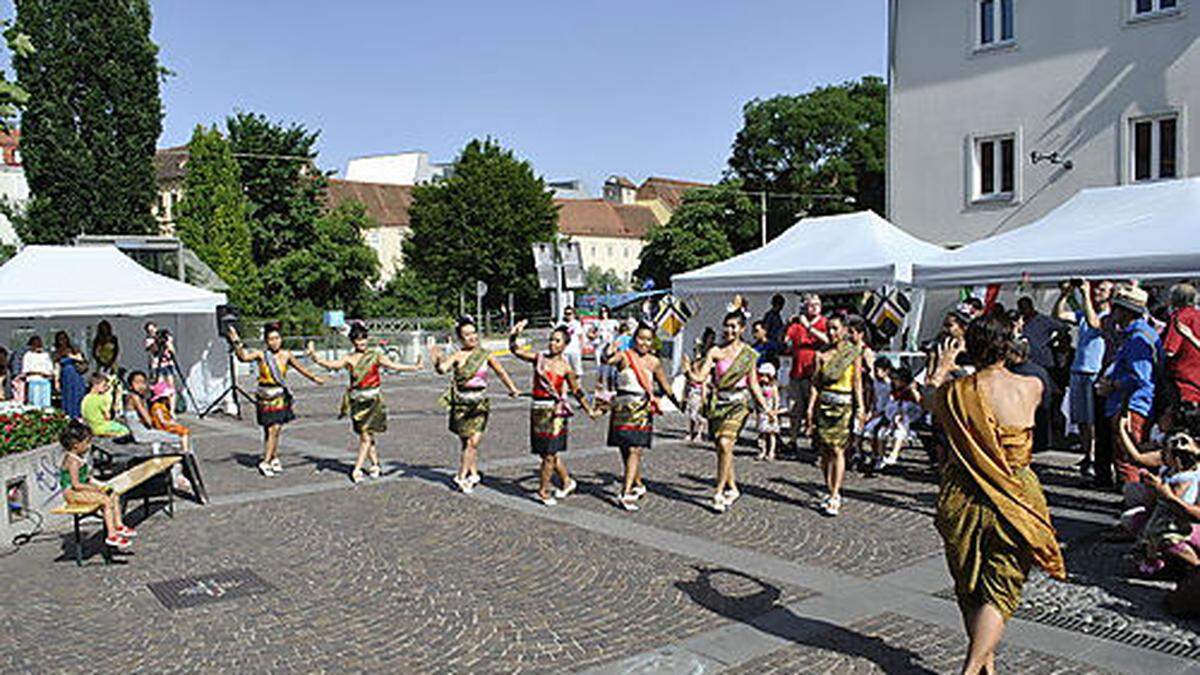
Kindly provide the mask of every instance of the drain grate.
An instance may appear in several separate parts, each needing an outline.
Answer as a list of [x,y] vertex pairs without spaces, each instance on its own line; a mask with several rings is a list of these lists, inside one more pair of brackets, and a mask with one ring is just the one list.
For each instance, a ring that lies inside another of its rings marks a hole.
[[[1087,635],[1186,659],[1200,660],[1200,645],[1172,638],[1171,636],[1157,635],[1131,630],[1129,626],[1097,622],[1088,617],[1073,613],[1065,613],[1052,608],[1038,608],[1022,605],[1013,616],[1016,618]],[[952,601],[957,601],[953,587],[933,593],[935,597]]]
[[180,578],[147,584],[150,590],[166,609],[177,610],[215,603],[268,592],[276,590],[250,569],[234,569],[207,574]]

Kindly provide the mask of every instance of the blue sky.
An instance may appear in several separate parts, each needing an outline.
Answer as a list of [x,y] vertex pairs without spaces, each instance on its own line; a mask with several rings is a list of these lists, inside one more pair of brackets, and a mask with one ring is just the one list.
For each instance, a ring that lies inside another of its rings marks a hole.
[[349,157],[411,149],[428,150],[435,161],[449,160],[470,138],[491,135],[526,159],[546,178],[583,178],[595,195],[606,175],[618,172],[639,181],[649,174],[709,180],[722,174],[745,101],[885,72],[885,0],[795,0],[595,2],[588,0],[545,2],[353,0],[313,2],[290,0],[154,0],[155,34],[163,64],[178,74],[163,87],[166,116],[162,146],[185,142],[195,124],[217,122],[236,107],[321,129],[321,167],[342,172]]

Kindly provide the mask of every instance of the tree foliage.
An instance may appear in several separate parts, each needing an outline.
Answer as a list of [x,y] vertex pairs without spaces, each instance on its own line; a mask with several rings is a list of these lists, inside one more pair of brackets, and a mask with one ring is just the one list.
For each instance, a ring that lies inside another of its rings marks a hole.
[[324,197],[328,181],[316,168],[315,141],[320,133],[308,131],[302,124],[276,124],[260,114],[240,112],[226,119],[229,144],[239,167],[242,190],[249,204],[250,255],[259,278],[259,293],[245,310],[263,316],[275,316],[301,328],[311,328],[322,309],[342,309],[352,316],[362,313],[369,295],[369,285],[378,278],[378,261],[374,252],[363,241],[363,230],[374,226],[361,203],[353,202],[329,208]]
[[530,248],[533,243],[553,240],[558,214],[542,179],[536,176],[528,162],[517,159],[512,152],[491,139],[470,141],[459,155],[448,178],[414,189],[410,218],[412,233],[403,243],[405,266],[424,287],[423,294],[436,299],[436,305],[427,309],[447,314],[456,311],[459,291],[471,292],[476,279],[488,283],[493,299],[512,292],[517,309],[526,310],[541,302]]
[[[795,217],[802,212],[817,215],[867,209],[883,214],[885,207],[886,129],[887,87],[879,77],[867,76],[858,81],[818,88],[808,93],[753,100],[743,108],[744,123],[737,135],[728,164],[730,177],[741,179],[749,190],[766,190],[772,193],[803,195],[795,198],[772,198],[769,203],[769,232],[772,237],[793,224]],[[829,194],[836,198],[813,198],[814,194]],[[854,199],[853,205],[846,202],[846,197]]]
[[230,285],[230,300],[240,306],[245,306],[256,298],[258,277],[254,273],[248,218],[250,205],[243,192],[239,168],[228,143],[216,128],[197,126],[188,145],[189,153],[176,230],[181,241]]
[[271,121],[263,115],[249,112],[237,112],[225,121],[231,147],[236,154],[245,193],[253,207],[251,221],[252,251],[256,262],[262,266],[307,246],[315,235],[315,225],[323,209],[322,198],[327,182],[315,166],[317,153],[314,147],[320,132],[309,132],[302,124],[294,123],[286,126]]
[[757,205],[742,191],[740,183],[730,182],[707,188],[691,189],[684,193],[682,204],[664,225],[652,227],[640,256],[640,264],[635,274],[641,279],[652,279],[658,288],[670,286],[670,276],[723,260],[735,254],[757,247],[761,238]]
[[22,239],[29,243],[63,243],[81,233],[115,234],[155,232],[156,224],[149,209],[156,193],[153,156],[162,125],[157,46],[150,40],[151,14],[148,0],[23,0],[18,3],[14,34],[25,36],[25,46],[36,45],[36,50],[18,49],[13,60],[19,84],[30,96],[22,118],[22,158],[32,195],[24,216],[15,223]]
[[593,265],[586,268],[585,273],[585,292],[598,294],[615,293],[622,293],[629,290],[629,286],[621,276],[611,269],[602,269],[597,265]]

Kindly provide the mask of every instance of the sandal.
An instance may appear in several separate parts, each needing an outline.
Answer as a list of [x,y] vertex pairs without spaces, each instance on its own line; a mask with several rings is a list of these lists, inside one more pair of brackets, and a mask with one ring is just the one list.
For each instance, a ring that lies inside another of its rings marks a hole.
[[542,502],[542,504],[548,507],[554,506],[558,503],[554,496],[544,496],[539,494],[537,495],[538,499]]
[[648,491],[644,485],[635,485],[630,493],[635,499],[640,499],[646,495]]
[[380,465],[376,464],[369,467],[368,474],[371,478],[376,479],[380,477],[382,473]]
[[634,512],[638,511],[639,507],[636,503],[637,497],[632,494],[627,494],[619,496],[618,501],[619,505],[627,511]]
[[131,539],[137,536],[137,531],[134,529],[123,525],[115,529],[115,534],[126,539]]
[[106,545],[120,550],[124,550],[128,549],[132,546],[132,542],[126,538],[115,534],[106,537],[105,542]]
[[556,499],[564,499],[575,491],[578,486],[577,482],[573,478],[567,485],[560,489],[555,489],[553,494]]
[[724,497],[721,493],[713,494],[711,508],[718,513],[724,513],[727,509],[727,505]]

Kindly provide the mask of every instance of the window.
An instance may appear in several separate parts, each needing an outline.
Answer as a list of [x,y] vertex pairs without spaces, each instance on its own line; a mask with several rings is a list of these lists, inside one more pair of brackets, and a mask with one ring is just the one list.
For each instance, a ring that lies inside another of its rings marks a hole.
[[1168,13],[1178,11],[1178,0],[1132,0],[1133,4],[1133,17],[1141,17],[1164,13]]
[[1011,43],[1015,39],[1014,26],[1014,0],[979,0],[979,22],[978,45],[982,47]]
[[977,139],[975,143],[975,174],[974,199],[979,200],[1011,198],[1015,194],[1016,174],[1016,159],[1015,138],[1011,136],[998,136]]
[[1178,136],[1178,116],[1170,115],[1138,119],[1131,121],[1131,166],[1133,181],[1147,181],[1178,178],[1179,147]]

